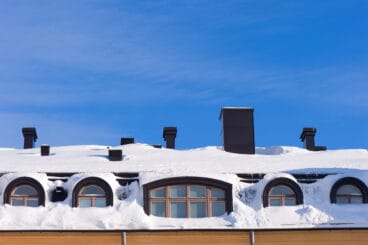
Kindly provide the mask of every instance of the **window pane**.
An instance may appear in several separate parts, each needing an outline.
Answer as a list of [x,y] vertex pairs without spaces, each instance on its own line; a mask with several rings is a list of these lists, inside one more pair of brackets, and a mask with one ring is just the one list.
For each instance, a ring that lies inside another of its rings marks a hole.
[[79,207],[91,207],[91,199],[89,198],[81,198],[80,196],[79,201]]
[[156,198],[165,198],[165,188],[159,188],[161,189],[156,189],[151,191],[151,197]]
[[92,186],[88,186],[82,189],[81,194],[82,195],[103,195],[104,197],[105,193],[104,191],[101,187],[94,185],[90,185]]
[[13,198],[11,200],[11,205],[14,206],[23,206],[23,199]]
[[358,197],[353,196],[350,200],[352,201],[350,202],[356,204],[363,203],[363,198],[358,196]]
[[37,199],[28,199],[27,202],[27,206],[31,207],[35,207],[39,206],[38,201]]
[[285,198],[285,206],[291,206],[296,205],[296,199],[294,198]]
[[198,217],[196,218],[202,217],[206,217],[206,203],[204,202],[191,202],[190,205],[190,217],[194,217],[192,218]]
[[171,217],[179,218],[183,218],[187,217],[186,202],[172,202],[171,201],[170,206]]
[[151,214],[155,216],[164,217],[165,217],[165,202],[151,202]]
[[225,203],[223,202],[212,202],[212,216],[220,216],[224,214],[225,212]]
[[202,186],[190,186],[190,197],[206,197],[206,187]]
[[27,185],[24,185],[17,187],[15,190],[13,195],[38,195],[37,191],[31,186]]
[[270,194],[271,195],[295,195],[295,194],[293,190],[287,186],[283,185],[279,185],[277,186],[272,188]]
[[95,198],[94,201],[94,206],[97,207],[106,207],[106,198]]
[[339,195],[350,195],[348,194],[352,195],[353,194],[358,195],[362,195],[361,190],[360,192],[359,188],[354,185],[345,185],[341,186],[337,191],[336,194]]
[[211,197],[214,198],[224,198],[225,196],[224,191],[220,189],[216,188],[211,188]]
[[178,186],[171,186],[170,189],[170,197],[176,198],[179,197],[186,197],[186,186],[182,185]]
[[348,198],[344,197],[336,197],[336,203],[340,204],[344,204],[349,203]]
[[269,205],[272,206],[281,206],[282,204],[281,199],[279,198],[270,198],[270,202]]

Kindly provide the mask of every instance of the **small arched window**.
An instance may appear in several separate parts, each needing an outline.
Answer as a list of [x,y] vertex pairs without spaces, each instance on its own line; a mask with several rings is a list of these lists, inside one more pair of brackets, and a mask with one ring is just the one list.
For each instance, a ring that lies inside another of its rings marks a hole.
[[6,187],[4,198],[4,202],[9,204],[13,206],[21,206],[36,207],[42,205],[44,205],[45,201],[45,196],[44,191],[41,185],[35,180],[31,178],[26,177],[22,177],[14,180]]
[[78,206],[81,207],[103,207],[107,206],[106,203],[106,194],[104,190],[100,187],[96,185],[90,185],[82,188],[78,195]]
[[353,204],[366,203],[367,201],[367,187],[363,182],[358,179],[350,177],[346,177],[341,179],[334,184],[331,190],[330,199],[331,199],[331,203],[344,204]]
[[143,186],[144,190],[145,203],[145,210],[147,214],[163,217],[188,218],[210,217],[219,216],[232,211],[232,207],[231,192],[232,188],[230,184],[221,181],[204,178],[190,177],[182,177],[180,178],[174,178],[166,179],[149,183]]
[[266,186],[263,193],[263,207],[272,206],[289,206],[298,205],[303,203],[303,194],[298,184],[291,180],[286,178],[278,178],[269,182]]
[[80,181],[76,186],[73,191],[73,207],[104,207],[113,205],[113,194],[111,188],[108,183],[103,180],[99,178],[94,177],[90,177]]

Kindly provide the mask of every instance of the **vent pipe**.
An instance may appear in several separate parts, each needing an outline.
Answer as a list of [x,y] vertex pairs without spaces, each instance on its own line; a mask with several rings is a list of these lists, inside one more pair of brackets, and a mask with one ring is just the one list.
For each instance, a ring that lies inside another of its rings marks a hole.
[[24,137],[24,149],[34,148],[34,143],[35,143],[37,139],[37,135],[36,128],[32,127],[28,127],[26,128],[22,128],[22,132]]
[[254,108],[226,107],[221,109],[219,120],[220,118],[222,125],[222,131],[221,131],[223,143],[224,150],[228,152],[244,154],[255,154],[254,126],[254,121],[253,116]]
[[163,132],[163,137],[166,142],[166,148],[175,149],[175,140],[177,132],[177,128],[175,127],[164,127]]
[[305,148],[311,151],[324,151],[327,149],[326,146],[315,146],[315,142],[314,138],[316,133],[316,128],[303,128],[300,138],[303,143]]

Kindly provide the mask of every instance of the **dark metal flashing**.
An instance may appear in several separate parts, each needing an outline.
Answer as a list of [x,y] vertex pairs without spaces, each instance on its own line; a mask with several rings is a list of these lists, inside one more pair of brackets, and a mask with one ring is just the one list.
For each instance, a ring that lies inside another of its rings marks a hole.
[[[329,175],[335,175],[335,173],[305,173],[307,174],[301,173],[288,173],[291,174],[298,182],[299,183],[308,184],[315,183],[317,180],[322,179]],[[238,173],[237,176],[239,177],[241,182],[248,183],[257,183],[262,179],[263,179],[266,174],[264,173]]]

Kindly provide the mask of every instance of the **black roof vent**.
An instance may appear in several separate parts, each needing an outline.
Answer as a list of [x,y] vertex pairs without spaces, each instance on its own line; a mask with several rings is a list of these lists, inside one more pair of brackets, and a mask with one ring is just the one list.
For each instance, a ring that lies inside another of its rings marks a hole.
[[303,143],[305,148],[311,151],[324,151],[327,149],[326,146],[315,146],[315,142],[314,138],[316,133],[316,128],[303,128],[302,134],[301,134],[300,138]]
[[134,138],[128,138],[124,137],[122,138],[121,139],[121,145],[132,144],[134,144]]
[[219,120],[220,119],[222,123],[222,137],[224,150],[228,152],[244,154],[255,154],[254,126],[253,111],[255,110],[252,108],[247,108],[230,107],[226,108],[221,109]]
[[109,155],[108,157],[110,161],[121,161],[122,159],[122,150],[120,149],[110,149],[109,151]]
[[41,156],[49,156],[50,154],[50,146],[48,145],[41,145]]
[[163,137],[166,142],[166,148],[175,149],[175,140],[177,132],[177,128],[175,127],[164,127],[163,132]]
[[37,138],[36,128],[32,127],[28,127],[26,128],[22,128],[22,132],[24,137],[24,149],[34,148],[34,143],[36,142]]

